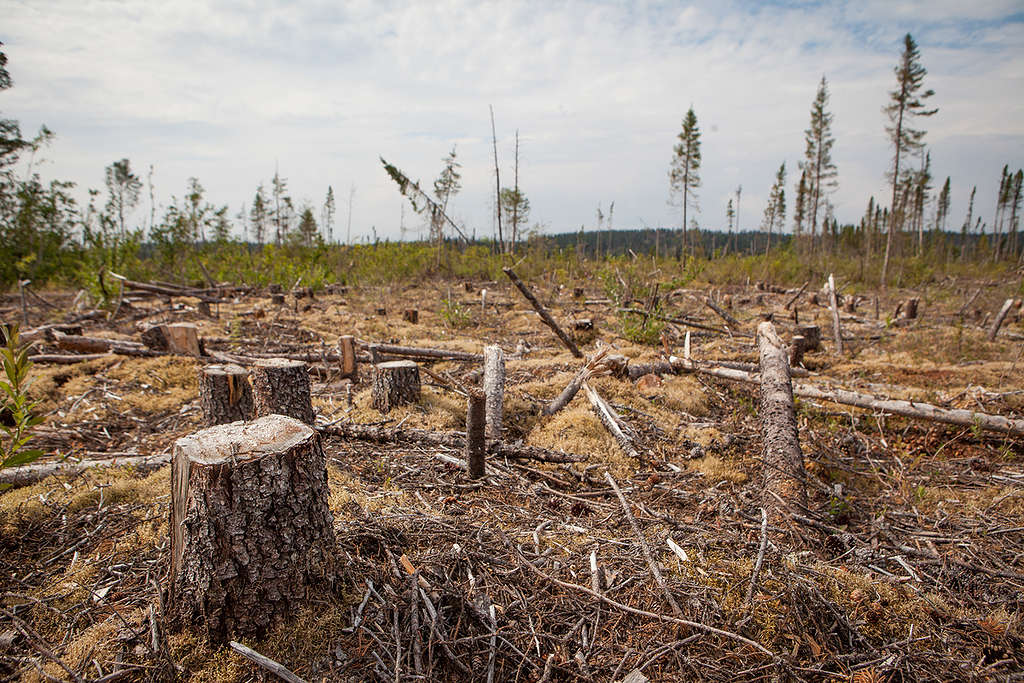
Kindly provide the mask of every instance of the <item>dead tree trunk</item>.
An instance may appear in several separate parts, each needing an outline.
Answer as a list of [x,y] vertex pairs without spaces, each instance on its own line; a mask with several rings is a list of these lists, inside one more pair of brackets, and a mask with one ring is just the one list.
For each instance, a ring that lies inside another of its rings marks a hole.
[[503,271],[531,304],[546,325],[552,330],[575,357],[582,359],[583,355],[573,341],[567,334],[558,324],[530,290],[510,268],[503,268]]
[[485,394],[476,390],[470,390],[468,397],[466,437],[465,453],[470,479],[478,479],[483,477],[485,473],[485,463],[486,441],[485,436],[487,403]]
[[831,273],[828,278],[829,298],[829,303],[833,320],[833,325],[834,339],[836,347],[836,353],[840,355],[844,354],[844,349],[837,297],[833,275]]
[[486,398],[486,433],[488,439],[501,439],[503,428],[503,407],[505,376],[505,361],[502,349],[496,345],[489,345],[484,348],[484,360],[483,387]]
[[254,391],[254,399],[255,415],[260,417],[272,414],[289,416],[313,426],[315,420],[315,416],[311,403],[311,388],[306,363],[279,358],[259,359],[253,366],[251,378]]
[[372,404],[374,408],[383,413],[388,413],[393,407],[404,404],[417,402],[420,397],[421,386],[418,365],[413,361],[402,360],[385,362],[374,365],[372,380]]
[[1014,299],[1010,298],[1005,300],[1004,304],[999,311],[989,331],[988,336],[988,341],[995,341],[996,337],[1010,310],[1011,310],[1015,303]]
[[761,370],[760,374],[761,396],[760,413],[763,437],[764,505],[776,523],[788,513],[807,506],[803,459],[799,443],[787,351],[771,322],[764,322],[759,325],[757,335]]
[[237,636],[260,637],[275,625],[284,622],[309,601],[310,593],[330,584],[334,576],[335,537],[329,503],[325,459],[318,433],[300,421],[274,414],[249,423],[220,424],[175,442],[172,471],[170,606],[172,619],[179,625],[201,624],[211,641],[220,645]]
[[199,372],[199,394],[204,426],[210,426],[243,420],[252,419],[254,410],[252,388],[248,380],[248,371],[236,364],[206,366]]

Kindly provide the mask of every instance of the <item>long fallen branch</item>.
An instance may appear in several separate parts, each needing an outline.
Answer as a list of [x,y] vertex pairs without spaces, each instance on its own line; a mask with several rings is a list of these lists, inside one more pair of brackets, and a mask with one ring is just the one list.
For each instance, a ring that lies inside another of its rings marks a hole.
[[137,342],[76,335],[68,335],[55,330],[53,334],[56,345],[60,348],[67,350],[89,353],[99,353],[110,352],[125,355],[146,357],[160,355],[164,355],[159,352],[149,349]]
[[374,343],[363,340],[356,340],[357,345],[368,350],[372,348],[380,354],[386,354],[390,356],[414,359],[429,359],[474,362],[483,362],[483,355],[474,353],[442,349],[401,346],[392,344]]
[[[967,427],[977,426],[982,429],[1018,436],[1024,436],[1024,419],[1011,418],[963,409],[948,409],[925,403],[904,400],[884,399],[839,388],[823,388],[803,383],[793,383],[793,396],[824,400],[844,405],[849,405],[865,409],[882,411],[911,418]],[[760,375],[728,368],[709,366],[673,357],[669,363],[676,372],[696,372],[734,381],[749,383],[760,383]]]
[[[652,313],[646,313],[643,310],[629,307],[620,307],[616,311],[640,315],[647,315],[652,318],[674,324],[724,335],[729,335],[730,331],[725,329],[694,322],[684,318],[676,317],[664,316]],[[751,337],[750,333],[744,333],[733,331],[732,334],[737,337]]]
[[583,355],[574,342],[557,323],[528,287],[524,284],[511,268],[503,268],[503,271],[531,304],[535,310],[540,316],[543,322],[554,332],[573,355],[578,358],[582,358]]
[[[318,428],[322,434],[377,443],[391,443],[400,442],[442,446],[460,449],[465,448],[465,434],[461,432],[439,432],[409,428],[398,428],[379,425],[365,425],[350,423],[339,423],[334,425]],[[507,444],[492,440],[487,442],[486,451],[489,456],[519,460],[532,460],[556,463],[580,462],[588,460],[589,456],[556,451],[533,446]]]
[[107,271],[112,277],[122,282],[126,288],[132,288],[171,297],[192,297],[210,303],[219,303],[226,302],[227,300],[206,295],[199,290],[182,289],[142,282],[134,281],[111,271]]
[[125,453],[111,457],[96,459],[74,460],[40,463],[0,469],[0,484],[7,484],[15,486],[22,486],[34,483],[52,475],[74,475],[95,468],[131,466],[143,471],[157,468],[170,461],[170,454],[144,455]]
[[606,375],[611,372],[610,368],[604,361],[608,350],[601,350],[586,362],[558,396],[542,408],[541,413],[547,416],[553,415],[566,406],[578,392],[585,382],[592,377]]
[[596,413],[602,423],[609,431],[626,454],[631,457],[639,459],[640,455],[633,443],[632,437],[626,433],[624,428],[625,424],[621,417],[585,380],[582,386]]

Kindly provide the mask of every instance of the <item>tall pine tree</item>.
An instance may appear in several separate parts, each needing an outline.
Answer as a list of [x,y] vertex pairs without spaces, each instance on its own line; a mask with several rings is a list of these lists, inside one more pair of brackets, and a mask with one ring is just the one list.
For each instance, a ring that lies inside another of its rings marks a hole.
[[806,173],[807,206],[804,211],[807,216],[813,240],[817,229],[819,210],[828,194],[837,187],[837,169],[832,157],[832,148],[835,142],[831,128],[834,116],[827,109],[829,98],[826,77],[822,76],[811,110],[809,127],[805,131],[805,160],[799,165]]
[[683,120],[681,133],[677,136],[679,141],[675,146],[670,169],[670,188],[673,193],[681,195],[683,211],[682,217],[683,243],[684,251],[687,247],[687,213],[689,205],[693,202],[695,209],[697,200],[696,189],[700,187],[701,182],[699,172],[701,164],[700,133],[696,115],[691,105]]
[[890,92],[890,103],[883,109],[889,120],[886,130],[894,149],[892,170],[889,174],[892,185],[892,193],[890,217],[887,233],[886,247],[881,276],[881,286],[885,289],[894,232],[902,229],[904,213],[896,203],[901,181],[901,163],[907,155],[920,151],[923,147],[923,141],[926,131],[912,127],[916,117],[929,117],[935,114],[939,109],[927,109],[924,101],[934,95],[933,89],[922,90],[924,78],[928,71],[920,64],[920,51],[909,32],[904,38],[904,47],[899,64],[893,69],[897,79],[897,88]]

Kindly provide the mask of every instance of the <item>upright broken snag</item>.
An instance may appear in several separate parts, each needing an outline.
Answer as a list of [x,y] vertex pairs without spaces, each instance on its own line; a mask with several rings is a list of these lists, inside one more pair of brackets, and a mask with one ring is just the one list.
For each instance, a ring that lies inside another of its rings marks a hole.
[[415,403],[419,400],[421,389],[419,366],[413,361],[405,360],[378,363],[373,366],[372,383],[372,404],[374,408],[383,413],[388,413],[393,407],[404,404]]
[[466,434],[466,458],[469,475],[471,479],[478,479],[483,477],[485,473],[485,463],[486,441],[485,435],[486,421],[486,397],[484,393],[471,388],[468,395]]
[[486,399],[486,434],[487,438],[498,440],[502,438],[504,389],[505,381],[505,365],[504,354],[499,345],[489,345],[484,348],[483,388]]
[[762,425],[763,447],[764,493],[763,503],[775,525],[788,513],[807,506],[803,459],[800,449],[787,350],[771,322],[763,322],[758,326],[757,337],[760,360],[761,401],[759,411]]
[[281,358],[259,359],[253,367],[251,376],[254,393],[254,401],[255,415],[260,417],[273,414],[290,416],[312,426],[315,421],[315,416],[311,403],[311,388],[306,363]]
[[174,354],[197,356],[201,355],[201,347],[196,326],[190,323],[172,323],[151,326],[145,329],[141,334],[142,341],[148,348],[159,351],[164,351]]
[[358,378],[358,366],[356,356],[356,351],[355,338],[351,335],[343,335],[339,338],[338,349],[339,349],[341,377],[351,379],[356,382]]
[[1014,299],[1010,298],[1005,300],[1004,304],[999,311],[989,331],[988,336],[988,341],[995,341],[999,331],[1005,320],[1010,310],[1014,307],[1015,303]]
[[301,422],[278,414],[248,422],[212,426],[175,442],[172,465],[170,606],[171,617],[178,626],[199,624],[213,643],[221,645],[238,636],[260,637],[277,624],[284,623],[301,608],[310,605],[310,592],[329,585],[334,576],[335,537],[329,503],[325,459],[318,432]]
[[840,355],[844,354],[844,348],[837,296],[833,274],[830,274],[827,283],[828,289],[829,303],[833,320],[833,332],[836,349],[836,353]]
[[204,426],[210,426],[243,420],[250,420],[254,415],[253,395],[252,388],[248,380],[248,371],[237,365],[227,364],[225,365],[212,365],[202,368],[199,373],[199,394]]

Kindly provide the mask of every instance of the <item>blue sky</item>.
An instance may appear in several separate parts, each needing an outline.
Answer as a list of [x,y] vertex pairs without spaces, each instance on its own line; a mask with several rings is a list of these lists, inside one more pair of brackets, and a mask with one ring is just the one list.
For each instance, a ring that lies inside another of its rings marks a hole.
[[[1024,167],[1024,17],[1019,2],[798,2],[744,3],[439,1],[269,2],[254,0],[155,3],[144,0],[0,0],[6,50],[15,87],[0,96],[0,113],[20,120],[26,133],[45,123],[59,136],[40,167],[43,175],[76,181],[84,199],[86,187],[102,188],[104,166],[126,156],[142,178],[153,164],[158,213],[196,175],[215,204],[228,204],[233,215],[279,167],[297,201],[319,209],[329,184],[335,188],[342,233],[353,185],[352,234],[398,238],[402,199],[378,162],[380,155],[429,186],[454,143],[462,165],[464,189],[451,205],[455,219],[480,236],[493,232],[493,165],[488,105],[494,106],[503,183],[511,179],[514,133],[520,133],[520,185],[532,202],[532,220],[554,233],[594,226],[597,207],[615,201],[615,227],[678,226],[681,210],[670,202],[667,176],[672,146],[687,108],[693,105],[704,137],[698,220],[706,229],[723,227],[726,202],[742,184],[741,227],[758,226],[776,168],[785,160],[791,196],[815,89],[823,73],[829,80],[839,186],[831,198],[840,222],[858,221],[871,194],[885,202],[885,174],[891,154],[884,131],[884,107],[906,31],[915,35],[940,112],[924,123],[938,186],[952,176],[951,225],[962,222],[971,186],[978,185],[977,212],[990,221],[1001,167]],[[143,224],[150,214],[147,195],[133,218]],[[406,228],[421,227],[406,207]]]

